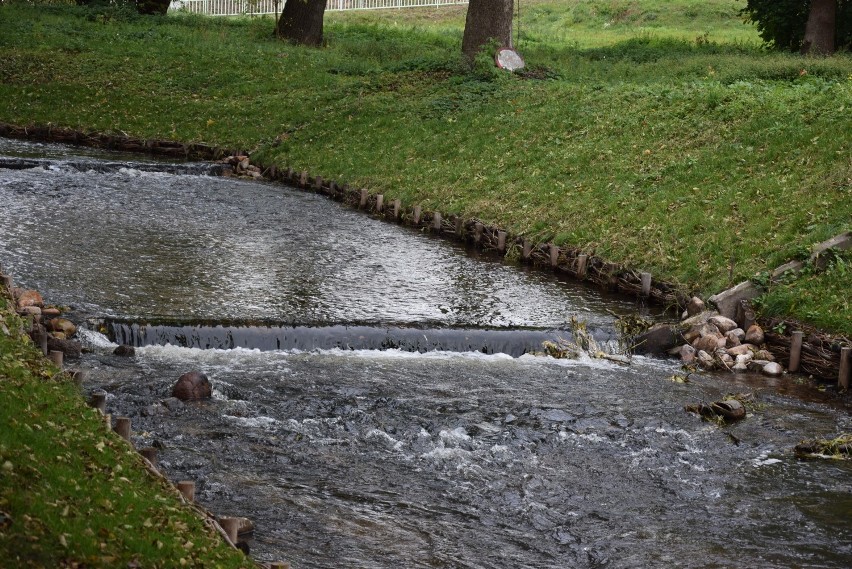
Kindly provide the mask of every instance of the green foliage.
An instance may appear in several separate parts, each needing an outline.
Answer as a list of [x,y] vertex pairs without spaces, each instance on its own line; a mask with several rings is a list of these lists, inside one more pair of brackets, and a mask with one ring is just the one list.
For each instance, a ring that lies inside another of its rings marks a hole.
[[[802,48],[811,0],[747,0],[746,6],[741,12],[749,22],[754,23],[763,40],[776,49],[797,52]],[[836,31],[835,43],[838,49],[852,49],[852,0],[837,0]]]
[[209,529],[197,514],[181,504],[174,491],[163,481],[148,474],[136,450],[106,427],[99,412],[85,405],[75,385],[69,382],[37,352],[26,336],[20,335],[21,320],[9,310],[9,300],[0,294],[0,483],[0,558],[7,567],[180,567],[251,567],[243,555],[225,545],[217,533]]

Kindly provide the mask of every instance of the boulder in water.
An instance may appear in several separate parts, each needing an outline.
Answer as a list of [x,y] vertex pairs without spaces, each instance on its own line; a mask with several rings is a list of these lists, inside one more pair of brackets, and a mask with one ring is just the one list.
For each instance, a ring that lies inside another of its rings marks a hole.
[[212,387],[206,375],[197,371],[193,371],[182,374],[172,389],[172,396],[184,401],[206,399],[212,397]]
[[122,344],[115,348],[113,352],[114,355],[125,357],[131,357],[135,355],[135,349],[133,346]]

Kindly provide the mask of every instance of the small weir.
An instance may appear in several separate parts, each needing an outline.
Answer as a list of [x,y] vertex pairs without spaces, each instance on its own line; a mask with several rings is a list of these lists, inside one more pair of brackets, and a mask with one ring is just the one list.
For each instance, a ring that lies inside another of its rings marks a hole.
[[[296,350],[305,351],[334,349],[351,350],[396,350],[421,353],[435,351],[460,352],[475,352],[485,354],[505,354],[517,357],[526,354],[540,353],[545,342],[571,341],[573,337],[570,330],[498,329],[460,329],[390,326],[348,325],[315,326],[269,325],[265,326],[142,324],[110,320],[94,327],[105,326],[109,338],[115,343],[137,347],[153,345],[169,345],[188,348],[219,349]],[[601,329],[590,334],[599,345],[617,345],[618,338],[612,329]]]
[[[0,263],[22,285],[40,290],[49,302],[67,306],[76,320],[90,323],[83,333],[86,394],[103,389],[106,412],[132,419],[136,448],[157,447],[159,468],[172,480],[193,480],[196,499],[221,516],[246,516],[256,523],[251,554],[261,561],[285,559],[298,568],[450,567],[455,568],[852,567],[852,461],[800,461],[791,452],[800,440],[852,431],[850,413],[824,393],[801,399],[796,379],[686,372],[676,362],[636,356],[627,364],[596,358],[555,359],[536,355],[544,341],[572,340],[572,322],[581,322],[598,344],[615,347],[615,319],[641,309],[635,301],[471,254],[461,247],[369,217],[318,196],[277,185],[216,177],[210,164],[152,163],[141,158],[0,139]],[[743,421],[720,427],[684,410],[689,405],[715,401],[729,393],[748,393],[751,404]],[[190,370],[207,374],[214,390],[212,399],[181,404],[169,398],[177,377]],[[132,358],[114,354],[118,343],[137,346]]]

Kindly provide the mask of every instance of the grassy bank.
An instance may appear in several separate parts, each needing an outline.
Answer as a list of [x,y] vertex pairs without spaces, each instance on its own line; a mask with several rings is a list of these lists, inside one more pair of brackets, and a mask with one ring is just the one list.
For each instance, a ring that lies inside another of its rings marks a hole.
[[166,483],[150,475],[131,446],[106,428],[99,413],[85,405],[76,386],[61,376],[19,332],[22,323],[9,309],[9,300],[0,293],[0,470],[0,565],[7,567],[193,567],[220,568],[254,567],[241,553],[226,546],[218,534],[207,529],[200,518],[185,507]]
[[[496,72],[483,62],[469,71],[458,56],[465,8],[327,14],[327,48],[306,50],[273,40],[271,19],[206,19],[176,14],[163,18],[132,18],[119,11],[9,5],[0,8],[0,120],[20,124],[36,123],[246,147],[260,160],[309,171],[444,212],[471,215],[533,238],[580,247],[615,262],[626,263],[705,295],[800,256],[812,245],[852,227],[852,56],[811,59],[761,50],[755,30],[741,21],[739,0],[528,1],[522,5],[520,47],[530,71],[517,77]],[[761,304],[767,312],[790,315],[839,333],[852,334],[846,257],[838,258],[828,273],[810,273],[773,289]]]

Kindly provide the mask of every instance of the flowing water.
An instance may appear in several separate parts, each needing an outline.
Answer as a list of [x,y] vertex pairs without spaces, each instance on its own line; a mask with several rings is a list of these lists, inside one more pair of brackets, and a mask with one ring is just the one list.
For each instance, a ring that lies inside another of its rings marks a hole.
[[[674,362],[634,356],[630,365],[588,358],[560,360],[531,355],[545,339],[571,338],[571,318],[583,320],[599,343],[614,346],[613,317],[636,310],[635,302],[508,266],[422,234],[377,221],[316,196],[273,185],[214,177],[210,165],[148,162],[132,157],[0,140],[0,263],[23,284],[40,289],[51,302],[72,306],[74,317],[91,322],[83,334],[90,351],[80,364],[91,369],[84,390],[106,389],[110,413],[132,416],[137,446],[160,445],[162,470],[173,479],[196,479],[198,500],[219,514],[251,517],[257,527],[250,545],[258,560],[288,559],[294,567],[844,567],[852,565],[852,467],[848,461],[797,461],[790,449],[802,439],[852,430],[848,406],[834,396],[803,387],[790,378],[697,374],[684,384],[668,380],[678,369]],[[685,404],[714,400],[730,392],[753,393],[757,404],[744,421],[722,429],[682,410]],[[200,369],[212,379],[214,399],[169,409],[159,404],[179,374]],[[138,345],[133,358],[113,356],[116,341]]]

